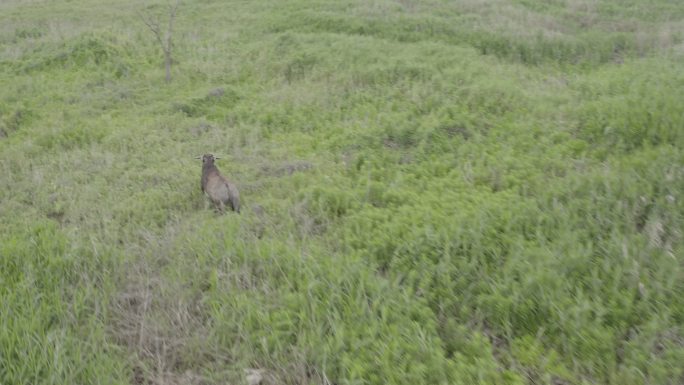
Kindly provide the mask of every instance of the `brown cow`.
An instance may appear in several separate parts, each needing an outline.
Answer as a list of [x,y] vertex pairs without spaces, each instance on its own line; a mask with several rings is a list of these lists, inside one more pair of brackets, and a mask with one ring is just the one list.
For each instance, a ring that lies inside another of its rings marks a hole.
[[202,168],[201,187],[203,192],[207,195],[217,209],[223,214],[226,205],[230,205],[232,210],[239,213],[240,211],[239,193],[235,185],[222,176],[215,164],[215,160],[221,158],[217,158],[210,154],[205,154],[202,158],[203,165]]

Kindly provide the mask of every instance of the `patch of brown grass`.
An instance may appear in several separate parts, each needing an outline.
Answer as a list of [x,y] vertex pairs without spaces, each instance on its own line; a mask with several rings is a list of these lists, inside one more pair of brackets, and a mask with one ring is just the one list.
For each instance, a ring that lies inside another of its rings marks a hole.
[[110,333],[115,341],[126,349],[130,353],[134,363],[130,382],[138,384],[203,384],[202,377],[194,371],[219,358],[220,354],[212,349],[210,329],[200,295],[189,295],[188,290],[160,277],[158,263],[140,259],[131,263],[126,267],[122,287],[112,306],[113,321]]

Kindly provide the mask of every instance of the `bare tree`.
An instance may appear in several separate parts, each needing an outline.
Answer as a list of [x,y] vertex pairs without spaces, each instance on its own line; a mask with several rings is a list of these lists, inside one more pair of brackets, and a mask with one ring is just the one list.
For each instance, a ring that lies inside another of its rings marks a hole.
[[178,0],[173,4],[168,4],[168,26],[165,32],[162,32],[162,28],[160,24],[160,17],[149,12],[140,14],[141,19],[154,35],[163,50],[166,74],[165,79],[167,83],[171,81],[172,49],[173,46],[172,41],[173,26],[180,0]]

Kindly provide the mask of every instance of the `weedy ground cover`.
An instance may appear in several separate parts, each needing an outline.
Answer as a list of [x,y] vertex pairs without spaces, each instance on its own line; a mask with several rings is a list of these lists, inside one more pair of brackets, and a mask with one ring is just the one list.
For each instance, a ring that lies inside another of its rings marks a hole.
[[[0,383],[181,384],[245,383],[245,368],[262,369],[267,384],[475,384],[674,384],[684,382],[684,276],[682,232],[684,225],[684,4],[668,1],[409,1],[185,1],[179,7],[175,25],[172,81],[166,85],[162,53],[138,13],[165,11],[164,3],[81,1],[3,1],[0,12]],[[206,207],[199,186],[200,164],[192,158],[208,151],[223,157],[218,166],[241,188],[243,214],[218,215]]]

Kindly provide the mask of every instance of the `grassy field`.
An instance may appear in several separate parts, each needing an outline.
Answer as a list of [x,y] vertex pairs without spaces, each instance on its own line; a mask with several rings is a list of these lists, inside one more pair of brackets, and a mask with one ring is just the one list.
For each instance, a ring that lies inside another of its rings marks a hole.
[[[246,384],[249,370],[261,370],[262,384],[684,384],[684,2],[665,0],[402,0],[182,1],[175,20],[172,82],[165,83],[162,49],[139,15],[165,15],[167,4],[132,1],[6,0],[0,2],[0,384]],[[217,215],[200,192],[201,163],[193,158],[204,153],[219,155],[218,168],[240,187],[244,212]]]

